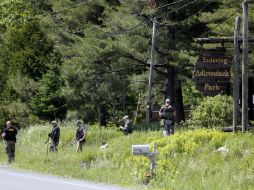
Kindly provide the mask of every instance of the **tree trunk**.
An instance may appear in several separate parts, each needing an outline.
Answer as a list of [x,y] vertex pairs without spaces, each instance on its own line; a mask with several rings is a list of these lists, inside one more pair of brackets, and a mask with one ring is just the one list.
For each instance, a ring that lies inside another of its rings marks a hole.
[[180,123],[181,121],[185,121],[184,108],[183,101],[182,90],[181,85],[181,81],[178,81],[178,84],[176,85],[175,92],[175,99],[174,97],[175,103],[176,119],[175,119],[177,123]]
[[174,95],[175,89],[174,91],[175,87],[175,68],[173,66],[169,65],[166,69],[167,77],[166,75],[165,84],[165,90],[164,99],[165,99],[169,98],[171,101],[171,105],[174,106]]
[[126,99],[126,94],[123,90],[121,100],[121,110],[124,111],[125,111]]
[[[176,116],[176,122],[180,122],[185,120],[182,91],[181,84],[181,83],[179,80],[177,85],[175,82],[176,82],[175,79],[177,76],[176,69],[174,66],[170,65],[169,64],[166,70],[167,75],[165,85],[165,97],[163,98],[170,98],[171,102],[171,105],[175,108]],[[174,27],[169,26],[167,29],[168,30],[167,37],[169,39],[169,43],[168,47],[172,50],[176,50],[176,45],[175,47],[176,41],[176,34],[177,36],[176,28]],[[169,16],[171,20],[176,20],[176,16],[174,12],[173,14],[168,15],[168,18]]]
[[[175,93],[175,83],[176,71],[175,67],[169,64],[171,60],[168,60],[171,58],[167,58],[169,59],[167,60],[169,65],[167,66],[166,71],[167,74],[165,84],[165,95],[164,99],[169,98],[171,101],[171,105],[174,106],[175,104],[175,97],[174,99]],[[167,38],[169,39],[168,48],[172,50],[175,49],[176,32],[175,27],[168,26],[167,29]],[[170,20],[175,20],[175,13],[173,13],[167,16],[170,18],[172,19]]]
[[107,126],[106,113],[106,108],[104,104],[99,104],[98,107],[99,122],[99,126],[103,126],[106,127]]

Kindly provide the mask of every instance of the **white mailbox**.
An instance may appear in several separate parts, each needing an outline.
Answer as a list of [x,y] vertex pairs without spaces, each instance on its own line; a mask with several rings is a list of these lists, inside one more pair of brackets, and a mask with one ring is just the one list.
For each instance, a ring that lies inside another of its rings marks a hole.
[[150,153],[150,146],[148,145],[132,145],[132,154],[135,155],[149,155]]

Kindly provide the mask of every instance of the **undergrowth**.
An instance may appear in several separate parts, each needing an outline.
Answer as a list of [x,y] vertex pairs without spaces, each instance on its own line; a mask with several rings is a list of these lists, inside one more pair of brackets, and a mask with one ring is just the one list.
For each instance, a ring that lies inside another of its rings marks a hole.
[[[201,129],[185,131],[179,131],[173,136],[162,138],[162,131],[135,132],[129,136],[124,136],[120,131],[115,128],[111,128],[101,129],[96,126],[90,126],[89,129],[87,142],[84,147],[83,153],[76,153],[74,145],[70,144],[75,132],[74,124],[70,123],[66,123],[61,126],[61,140],[58,153],[49,153],[47,156],[47,145],[45,141],[50,130],[50,126],[36,126],[20,131],[17,146],[16,161],[11,167],[19,168],[72,178],[75,178],[126,186],[131,186],[137,189],[143,189],[142,183],[149,168],[149,159],[142,157],[131,156],[131,145],[136,144],[149,144],[152,146],[156,142],[158,155],[155,176],[150,182],[147,188],[161,190],[180,189],[254,189],[254,143],[252,134],[227,134],[211,129]],[[0,161],[4,162],[6,158],[3,141],[0,145]],[[227,145],[230,152],[223,154],[216,151],[219,147]],[[101,150],[99,148],[104,143],[108,143],[108,148]]]

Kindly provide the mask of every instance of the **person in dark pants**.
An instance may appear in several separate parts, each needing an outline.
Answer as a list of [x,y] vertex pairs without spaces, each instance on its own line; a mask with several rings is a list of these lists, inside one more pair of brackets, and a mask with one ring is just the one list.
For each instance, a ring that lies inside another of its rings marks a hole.
[[6,127],[3,131],[2,136],[6,142],[6,153],[8,157],[8,162],[10,165],[13,161],[14,163],[15,157],[15,148],[17,132],[17,129],[13,126],[11,121],[7,121],[6,123]]
[[133,127],[131,121],[128,116],[129,115],[125,115],[122,120],[123,120],[123,123],[121,127],[120,125],[120,130],[122,131],[124,135],[128,135],[128,134],[132,133],[133,129]]
[[77,152],[82,152],[83,148],[84,143],[85,144],[87,133],[87,127],[84,126],[82,121],[78,120],[76,124],[78,128],[77,128],[74,140],[75,141],[77,142]]
[[51,123],[53,128],[52,127],[52,131],[48,134],[48,136],[50,139],[50,143],[49,150],[54,152],[58,150],[57,147],[59,143],[60,133],[60,128],[58,126],[56,121],[52,121]]
[[163,133],[164,137],[167,137],[169,135],[173,135],[174,133],[174,123],[175,113],[174,109],[171,104],[170,101],[170,99],[166,99],[165,103],[166,104],[162,106],[159,112],[159,115],[161,119],[161,123],[163,127]]

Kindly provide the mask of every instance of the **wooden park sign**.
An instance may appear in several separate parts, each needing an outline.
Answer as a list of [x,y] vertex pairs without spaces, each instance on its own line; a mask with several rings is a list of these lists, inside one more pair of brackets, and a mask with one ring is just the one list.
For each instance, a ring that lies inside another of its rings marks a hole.
[[214,96],[220,94],[228,93],[229,89],[230,72],[231,58],[227,56],[226,55],[226,49],[224,48],[217,48],[215,49],[207,49],[203,50],[199,57],[198,61],[196,62],[194,74],[193,78],[196,83],[197,89],[201,91],[204,95],[209,96]]

